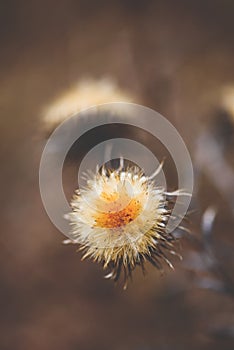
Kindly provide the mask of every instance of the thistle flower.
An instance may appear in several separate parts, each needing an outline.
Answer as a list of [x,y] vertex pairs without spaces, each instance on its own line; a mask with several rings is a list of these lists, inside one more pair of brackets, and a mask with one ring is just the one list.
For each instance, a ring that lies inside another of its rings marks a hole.
[[155,186],[153,179],[162,168],[162,163],[152,176],[146,177],[138,167],[130,167],[123,171],[123,160],[122,164],[118,170],[108,170],[103,167],[101,173],[97,170],[96,174],[90,174],[87,180],[87,187],[76,191],[71,203],[72,212],[67,217],[70,221],[71,227],[70,240],[66,240],[65,243],[77,243],[84,252],[83,259],[89,258],[102,264],[104,268],[110,271],[105,277],[118,281],[122,270],[124,274],[124,286],[127,287],[127,281],[136,266],[141,266],[144,273],[144,265],[147,260],[157,268],[162,270],[162,261],[164,261],[172,268],[174,268],[166,256],[165,251],[177,255],[172,248],[176,238],[166,231],[166,225],[171,214],[169,195],[179,195],[179,190],[169,194],[164,188]]
[[79,81],[72,87],[66,92],[60,96],[52,103],[46,107],[43,111],[43,123],[44,129],[50,132],[58,125],[72,115],[92,106],[117,101],[121,101],[132,102],[137,99],[126,90],[120,87],[114,80],[109,77],[104,77],[98,80],[92,79],[83,79]]

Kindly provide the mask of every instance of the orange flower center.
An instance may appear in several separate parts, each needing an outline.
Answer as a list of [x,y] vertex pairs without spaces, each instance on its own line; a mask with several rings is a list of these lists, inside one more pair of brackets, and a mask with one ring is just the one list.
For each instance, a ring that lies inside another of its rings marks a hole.
[[130,200],[128,204],[122,210],[113,212],[114,211],[100,212],[95,218],[96,226],[104,228],[115,228],[120,227],[126,225],[135,219],[139,214],[141,212],[142,206],[138,198],[135,198]]

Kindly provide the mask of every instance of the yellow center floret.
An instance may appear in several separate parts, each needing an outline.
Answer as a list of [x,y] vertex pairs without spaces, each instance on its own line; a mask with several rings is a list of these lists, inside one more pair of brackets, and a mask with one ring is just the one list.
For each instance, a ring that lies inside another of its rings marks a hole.
[[121,226],[129,224],[131,222],[138,216],[142,209],[142,205],[138,199],[131,199],[127,206],[121,210],[115,212],[111,211],[107,212],[102,212],[97,215],[95,219],[96,224],[94,225],[96,226],[104,228],[114,228],[121,227]]

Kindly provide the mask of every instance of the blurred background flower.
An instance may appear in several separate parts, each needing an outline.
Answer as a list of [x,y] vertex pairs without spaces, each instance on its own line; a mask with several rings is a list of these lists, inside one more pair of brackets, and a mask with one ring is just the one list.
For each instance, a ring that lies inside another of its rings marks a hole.
[[102,78],[97,80],[91,79],[83,79],[77,83],[74,87],[65,92],[65,94],[61,96],[50,105],[46,108],[43,114],[44,127],[50,131],[52,130],[67,118],[89,107],[105,103],[114,102],[134,102],[134,98],[130,93],[120,89],[117,85],[112,79],[108,78]]

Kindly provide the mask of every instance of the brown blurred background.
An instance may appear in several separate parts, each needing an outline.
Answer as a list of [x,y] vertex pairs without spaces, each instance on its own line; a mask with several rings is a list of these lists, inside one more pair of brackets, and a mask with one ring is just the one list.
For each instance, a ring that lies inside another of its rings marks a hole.
[[[1,186],[0,323],[0,350],[71,350],[110,349],[117,350],[234,349],[234,293],[233,260],[234,164],[234,95],[232,91],[234,84],[234,21],[234,2],[230,0],[152,1],[129,0],[111,1],[78,0],[56,1],[0,1],[1,77],[0,81],[1,165]],[[38,183],[38,172],[40,157],[50,130],[43,120],[43,110],[85,78],[97,81],[107,78],[115,82],[121,95],[132,96],[134,101],[155,109],[173,123],[184,139],[193,159],[196,183],[192,208],[197,211],[190,216],[192,235],[181,237],[181,252],[184,258],[183,262],[175,261],[175,272],[167,270],[164,276],[149,266],[146,278],[137,271],[127,291],[109,281],[104,280],[102,268],[89,261],[80,262],[80,255],[73,246],[63,246],[61,242],[64,238],[49,221],[41,202]],[[216,216],[211,229],[206,227],[208,214],[211,207],[215,210]]]

